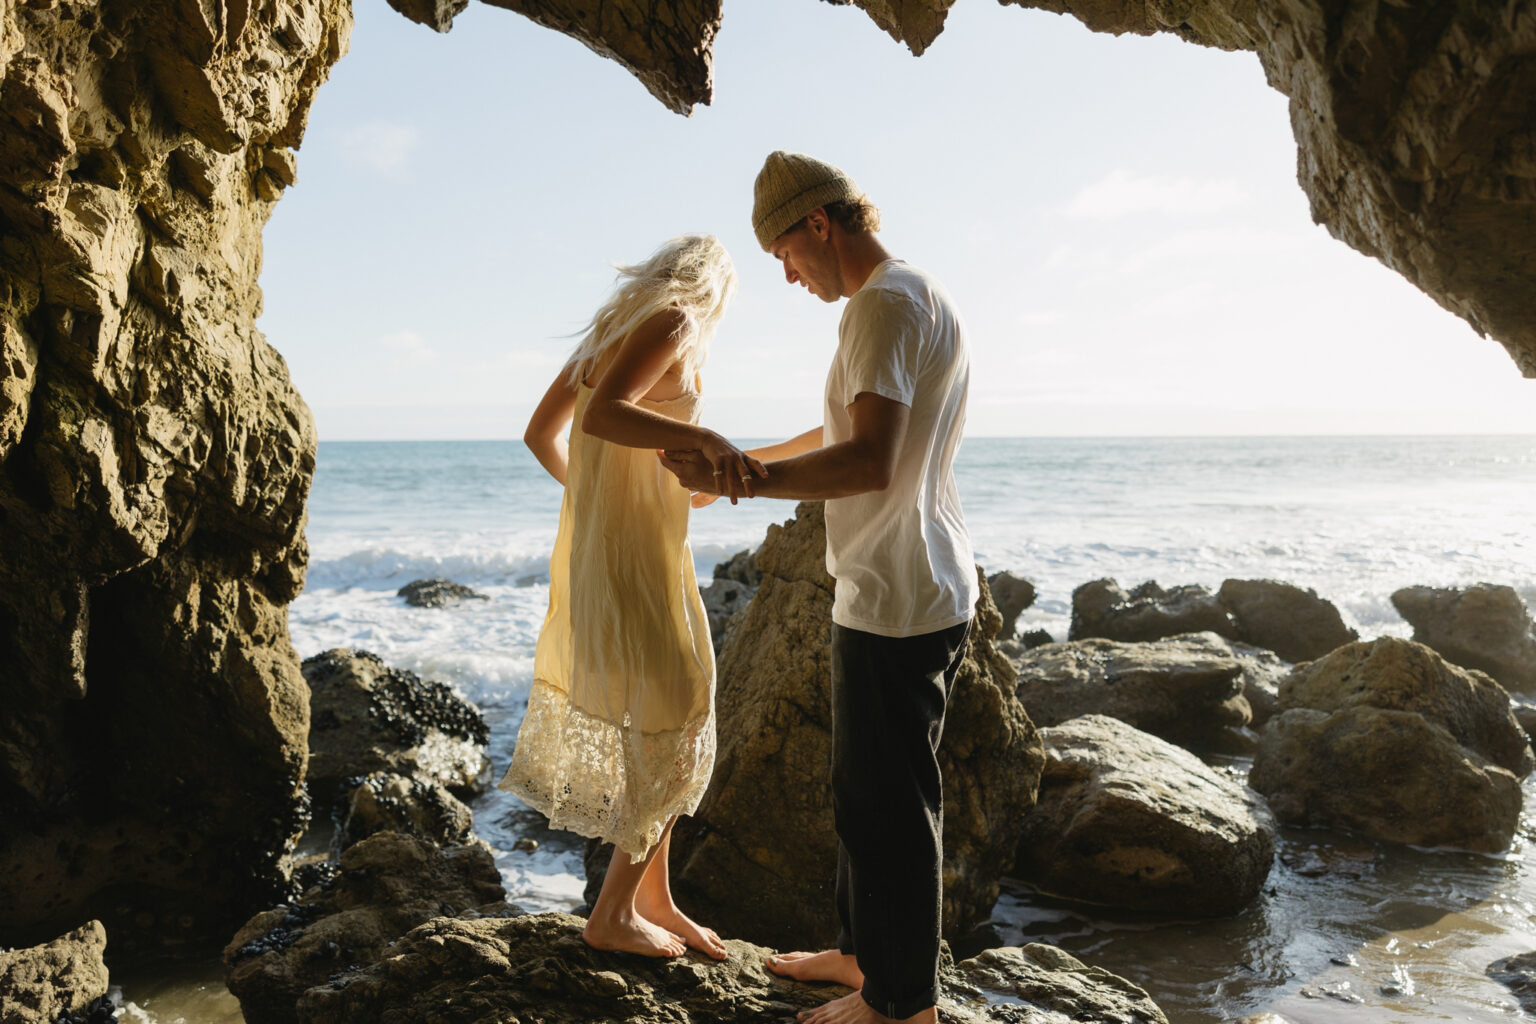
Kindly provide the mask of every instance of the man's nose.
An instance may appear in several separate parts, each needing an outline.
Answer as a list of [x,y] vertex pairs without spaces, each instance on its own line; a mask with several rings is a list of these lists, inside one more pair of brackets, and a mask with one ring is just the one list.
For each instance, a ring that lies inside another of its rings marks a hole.
[[786,261],[784,264],[784,269],[786,281],[792,284],[798,282],[799,276],[792,266]]

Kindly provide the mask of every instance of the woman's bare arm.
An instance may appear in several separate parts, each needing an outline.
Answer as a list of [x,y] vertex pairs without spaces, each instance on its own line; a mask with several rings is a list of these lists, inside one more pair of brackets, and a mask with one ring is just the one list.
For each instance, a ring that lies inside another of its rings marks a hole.
[[542,466],[563,486],[566,481],[568,458],[567,427],[572,418],[577,395],[569,383],[569,366],[560,372],[541,399],[530,419],[524,434],[524,442]]

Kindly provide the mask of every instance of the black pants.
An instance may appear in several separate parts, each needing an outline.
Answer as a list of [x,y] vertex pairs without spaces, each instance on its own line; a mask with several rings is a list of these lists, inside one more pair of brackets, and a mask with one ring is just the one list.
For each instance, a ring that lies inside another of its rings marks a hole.
[[892,638],[832,625],[833,801],[839,848],[836,896],[841,928],[838,949],[855,957],[865,977],[862,996],[877,1013],[901,1020],[936,1004],[942,893],[942,784],[936,753],[940,742],[947,699],[963,656],[969,622],[943,630],[914,637]]

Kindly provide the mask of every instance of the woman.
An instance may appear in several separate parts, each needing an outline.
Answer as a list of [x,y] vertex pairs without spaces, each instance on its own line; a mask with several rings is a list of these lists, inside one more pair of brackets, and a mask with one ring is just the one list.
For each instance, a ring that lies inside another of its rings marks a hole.
[[617,848],[582,935],[592,947],[674,957],[690,946],[722,960],[727,954],[718,934],[683,915],[671,898],[667,864],[670,834],[677,815],[695,811],[710,778],[715,750],[713,649],[686,537],[690,497],[656,459],[658,449],[694,449],[747,495],[752,474],[767,475],[761,464],[697,421],[700,402],[699,372],[718,321],[735,290],[737,278],[727,252],[713,236],[682,236],[665,244],[643,264],[621,268],[618,286],[540,402],[524,436],[536,459],[566,487],[550,570],[550,606],[536,649],[535,679],[511,766],[500,785],[547,815],[553,826],[604,838]]

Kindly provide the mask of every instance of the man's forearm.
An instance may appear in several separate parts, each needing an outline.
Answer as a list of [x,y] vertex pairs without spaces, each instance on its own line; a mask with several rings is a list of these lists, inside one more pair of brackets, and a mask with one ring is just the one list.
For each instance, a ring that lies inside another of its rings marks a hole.
[[752,483],[754,493],[759,496],[804,500],[815,500],[843,497],[883,490],[890,482],[879,460],[853,442],[841,442],[796,456],[767,463],[767,479],[754,479]]

